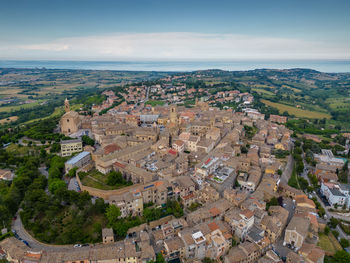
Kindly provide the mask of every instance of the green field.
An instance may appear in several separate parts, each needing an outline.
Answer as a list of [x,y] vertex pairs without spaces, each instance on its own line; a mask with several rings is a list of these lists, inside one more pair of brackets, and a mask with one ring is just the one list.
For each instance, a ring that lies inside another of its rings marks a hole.
[[95,188],[103,190],[113,190],[122,188],[128,186],[133,184],[126,184],[128,183],[122,184],[118,184],[113,186],[107,185],[107,182],[108,174],[106,175],[96,170],[93,170],[89,172],[81,178],[81,183],[86,186]]
[[342,248],[341,246],[334,236],[330,233],[328,236],[322,233],[320,233],[319,236],[319,241],[317,245],[321,247],[328,255],[332,255],[336,253],[337,251],[342,250]]
[[153,100],[149,100],[144,104],[146,105],[148,104],[154,107],[155,106],[162,106],[166,103],[163,101]]
[[326,102],[329,106],[330,108],[334,110],[341,111],[350,109],[350,99],[342,97],[343,98],[330,98],[326,100]]
[[20,110],[21,108],[26,109],[26,108],[30,108],[40,105],[38,104],[42,102],[40,101],[35,102],[26,104],[10,106],[6,106],[0,107],[0,112],[9,112],[17,110]]
[[278,109],[280,114],[281,114],[286,111],[291,115],[295,115],[296,117],[300,117],[316,119],[321,119],[325,118],[328,119],[332,117],[329,114],[315,111],[306,110],[283,104],[279,103],[277,103],[262,99],[261,102],[267,105]]
[[116,189],[118,188],[114,186],[110,186],[106,184],[107,178],[107,176],[95,170],[93,171],[91,171],[85,176],[81,180],[81,182],[83,185],[99,189],[106,190],[111,190]]
[[263,94],[267,96],[275,96],[275,94],[273,92],[259,88],[253,88],[250,90],[255,91],[260,94]]

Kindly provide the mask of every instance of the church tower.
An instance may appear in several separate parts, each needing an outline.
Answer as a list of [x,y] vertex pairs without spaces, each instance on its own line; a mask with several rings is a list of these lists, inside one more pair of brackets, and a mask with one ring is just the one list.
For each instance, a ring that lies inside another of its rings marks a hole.
[[65,111],[66,113],[70,111],[70,109],[69,100],[66,98],[64,103],[65,107]]
[[177,124],[178,124],[177,113],[177,109],[176,105],[172,105],[170,108],[170,123]]

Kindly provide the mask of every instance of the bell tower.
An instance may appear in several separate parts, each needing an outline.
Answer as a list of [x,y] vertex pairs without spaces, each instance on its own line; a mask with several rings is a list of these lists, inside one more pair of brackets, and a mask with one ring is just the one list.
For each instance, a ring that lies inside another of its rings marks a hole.
[[170,108],[170,123],[178,124],[176,123],[178,123],[177,116],[177,109],[176,105],[172,105]]
[[64,104],[65,108],[65,111],[66,113],[70,111],[70,108],[69,101],[66,97]]

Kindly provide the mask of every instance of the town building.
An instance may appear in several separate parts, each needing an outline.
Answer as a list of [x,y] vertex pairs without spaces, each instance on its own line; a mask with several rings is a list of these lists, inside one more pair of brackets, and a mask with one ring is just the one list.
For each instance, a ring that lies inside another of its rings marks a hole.
[[81,139],[72,139],[74,140],[69,140],[61,141],[60,146],[61,144],[61,155],[62,157],[71,156],[73,153],[80,152],[83,150],[82,142]]

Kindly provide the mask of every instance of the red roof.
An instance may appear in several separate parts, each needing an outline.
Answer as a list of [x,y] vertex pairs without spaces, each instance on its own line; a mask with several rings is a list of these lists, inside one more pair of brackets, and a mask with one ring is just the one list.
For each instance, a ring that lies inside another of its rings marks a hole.
[[214,216],[216,216],[220,214],[220,210],[218,208],[214,207],[210,209],[209,212]]
[[120,168],[124,168],[127,166],[123,164],[118,162],[115,162],[113,165]]
[[208,226],[209,227],[211,231],[213,231],[220,228],[218,226],[215,222],[211,222],[213,223],[209,223]]
[[211,157],[210,159],[209,157],[205,163],[206,166],[211,160]]
[[177,155],[177,151],[173,149],[170,149],[168,152],[168,153],[173,155]]
[[187,195],[182,197],[184,200],[188,200],[194,197],[194,193],[191,193]]
[[104,152],[104,154],[109,154],[113,152],[117,151],[121,149],[121,147],[120,147],[116,144],[112,144],[108,145],[103,148]]

